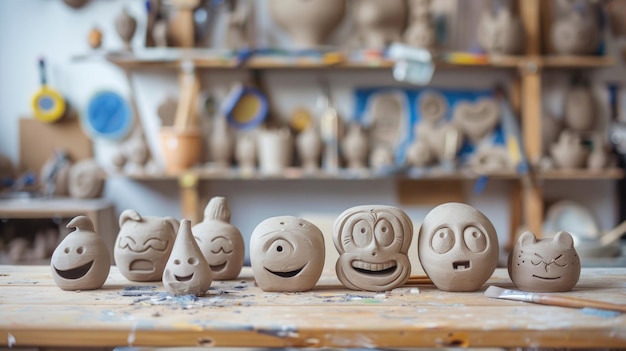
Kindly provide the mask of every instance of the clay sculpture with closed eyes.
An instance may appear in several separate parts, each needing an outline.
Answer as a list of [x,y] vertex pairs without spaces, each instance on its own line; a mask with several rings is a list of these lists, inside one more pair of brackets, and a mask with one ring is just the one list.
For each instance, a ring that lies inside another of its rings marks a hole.
[[521,290],[532,292],[561,292],[571,290],[578,281],[581,269],[580,260],[574,246],[573,238],[569,233],[561,231],[552,238],[537,239],[532,232],[527,231],[520,236],[514,248],[509,256],[508,269],[512,281]]
[[204,256],[210,265],[213,272],[213,279],[218,280],[223,280],[236,279],[240,272],[243,266],[245,253],[245,245],[241,232],[234,226],[230,222],[231,213],[225,198],[223,197],[213,197],[206,206],[204,213],[204,220],[192,227],[192,231],[197,242]]
[[142,216],[135,210],[126,210],[121,213],[119,221],[120,228],[114,248],[114,257],[121,274],[131,281],[157,281],[161,280],[167,259],[170,255],[175,239],[179,224],[175,218],[167,217]]

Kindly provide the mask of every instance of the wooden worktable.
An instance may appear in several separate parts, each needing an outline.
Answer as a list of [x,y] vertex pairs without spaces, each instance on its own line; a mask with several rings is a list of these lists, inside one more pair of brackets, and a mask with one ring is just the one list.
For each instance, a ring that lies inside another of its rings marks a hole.
[[[588,309],[573,309],[486,298],[481,291],[474,293],[443,293],[431,285],[406,286],[384,294],[344,290],[333,275],[324,275],[314,290],[306,293],[266,293],[255,287],[249,268],[245,268],[239,280],[226,282],[214,282],[209,295],[202,298],[173,297],[165,293],[161,284],[128,282],[114,266],[102,290],[73,292],[62,291],[54,285],[47,266],[0,266],[0,346],[188,346],[390,348],[428,346],[515,347],[626,347],[626,315]],[[577,286],[569,295],[626,304],[626,268],[585,269]],[[499,268],[488,283],[504,287],[512,287],[506,271]]]

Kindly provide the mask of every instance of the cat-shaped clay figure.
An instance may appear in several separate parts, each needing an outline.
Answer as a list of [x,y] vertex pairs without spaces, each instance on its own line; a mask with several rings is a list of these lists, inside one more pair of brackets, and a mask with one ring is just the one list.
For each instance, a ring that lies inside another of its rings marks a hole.
[[554,237],[537,240],[532,232],[527,231],[520,236],[509,257],[508,264],[509,275],[514,284],[521,290],[533,292],[561,292],[571,290],[578,281],[581,269],[580,260],[574,246],[573,238],[569,233],[562,231],[557,233]]

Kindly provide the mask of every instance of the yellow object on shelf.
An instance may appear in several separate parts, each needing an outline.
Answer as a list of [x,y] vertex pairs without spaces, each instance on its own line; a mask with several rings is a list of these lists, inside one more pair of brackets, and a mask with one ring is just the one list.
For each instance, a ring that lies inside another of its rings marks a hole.
[[66,111],[66,105],[65,100],[61,94],[56,90],[46,85],[45,62],[43,59],[39,59],[39,64],[41,84],[41,88],[36,92],[31,101],[31,106],[35,118],[41,121],[48,123],[55,122],[63,117]]

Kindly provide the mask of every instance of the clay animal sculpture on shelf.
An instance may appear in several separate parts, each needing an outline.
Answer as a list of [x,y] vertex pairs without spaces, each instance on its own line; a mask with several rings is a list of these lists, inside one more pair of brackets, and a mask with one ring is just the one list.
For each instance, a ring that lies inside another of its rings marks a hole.
[[407,255],[413,233],[413,226],[411,220],[405,212],[396,207],[379,205],[368,205],[349,208],[338,217],[333,226],[333,239],[335,247],[340,255],[336,265],[336,274],[343,285],[352,290],[383,291],[391,290],[406,283],[411,273],[411,265]]
[[406,26],[407,22],[408,5],[406,0],[388,0],[382,2],[378,0],[360,0],[352,3],[352,7],[350,11],[357,35],[357,39],[361,48],[372,49],[383,49],[393,42],[398,42],[402,41],[402,34]]
[[523,47],[524,41],[524,30],[520,19],[512,14],[510,9],[504,7],[493,11],[489,10],[484,12],[479,21],[477,33],[477,39],[483,50],[489,54],[493,54],[512,55],[520,53]]
[[250,258],[252,269],[257,285],[264,291],[298,292],[312,289],[320,278],[323,268],[325,257],[325,247],[323,233],[315,225],[301,218],[290,216],[279,216],[266,219],[257,225],[250,238]]
[[95,233],[93,224],[87,216],[77,216],[67,224],[67,228],[76,228],[73,232],[69,233],[59,244],[54,251],[51,258],[51,271],[54,282],[60,288],[64,290],[92,290],[101,288],[108,277],[111,264],[110,254],[105,243],[99,235]]
[[294,45],[300,48],[314,48],[325,44],[327,38],[343,19],[346,9],[346,0],[269,0],[268,5],[272,19],[289,34]]
[[581,138],[576,133],[569,130],[563,130],[561,133],[557,142],[552,145],[550,149],[550,154],[556,166],[562,169],[573,169],[582,168],[585,164],[588,155],[588,151],[582,144]]
[[574,246],[573,238],[569,233],[561,231],[552,238],[537,239],[532,232],[527,231],[522,234],[517,241],[509,257],[508,264],[508,271],[512,281],[521,290],[532,292],[561,292],[570,290],[577,284],[581,270],[580,260]]
[[162,279],[165,289],[172,294],[177,295],[181,295],[192,294],[198,296],[204,296],[209,289],[213,279],[212,270],[197,244],[192,234],[190,221],[184,219],[180,221],[180,225],[176,239],[170,256],[166,264]]
[[245,246],[243,237],[240,231],[230,223],[231,213],[225,197],[212,197],[208,203],[204,211],[204,217],[203,221],[193,226],[192,231],[197,243],[205,258],[209,264],[212,271],[214,280],[228,280],[237,278],[243,266],[245,253]]
[[167,261],[172,251],[179,225],[176,219],[169,217],[141,216],[137,211],[128,209],[122,212],[119,219],[120,230],[117,237],[114,248],[114,256],[116,265],[123,276],[132,281],[160,281]]
[[418,256],[423,269],[439,290],[456,292],[477,291],[491,277],[497,265],[499,250],[497,233],[491,222],[484,214],[473,207],[466,204],[450,202],[442,204],[431,210],[425,218],[419,231],[418,244]]

